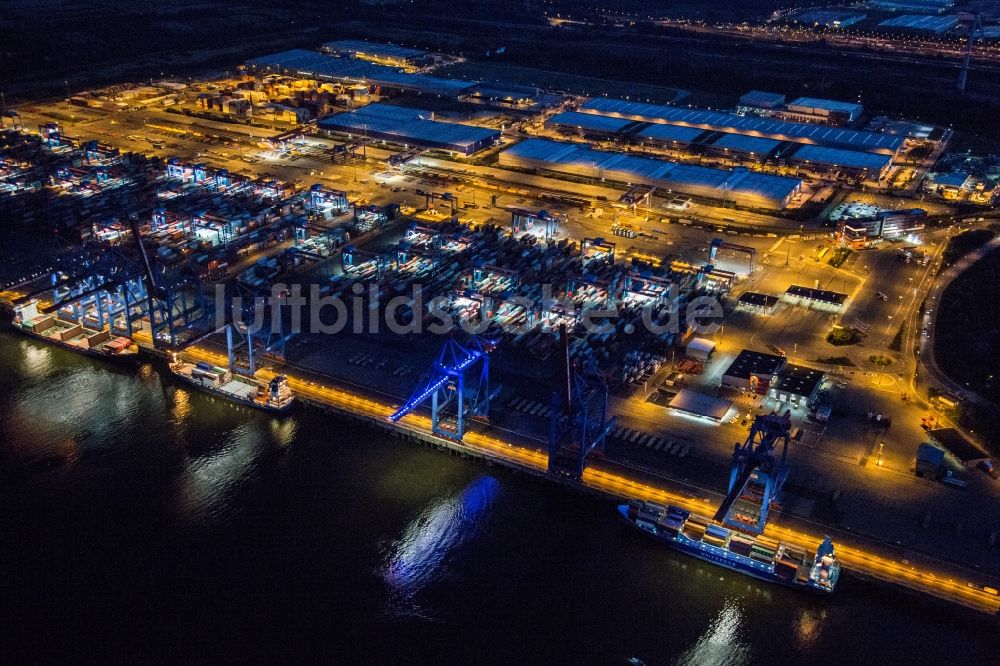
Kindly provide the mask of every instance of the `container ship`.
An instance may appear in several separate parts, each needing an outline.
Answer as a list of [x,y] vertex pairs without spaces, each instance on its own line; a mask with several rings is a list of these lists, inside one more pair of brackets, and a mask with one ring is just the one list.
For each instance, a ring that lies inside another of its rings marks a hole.
[[273,413],[287,413],[292,407],[295,400],[284,375],[275,376],[269,383],[233,374],[229,369],[217,367],[205,362],[189,363],[176,360],[168,365],[172,373],[187,383],[199,389],[235,402]]
[[635,500],[619,507],[619,511],[628,523],[662,542],[690,556],[766,581],[823,594],[832,594],[839,578],[840,567],[829,536],[821,543],[813,557],[797,548],[760,535],[755,536],[732,530],[706,518],[677,507]]
[[38,312],[36,302],[15,308],[13,323],[18,330],[42,341],[60,346],[66,349],[89,356],[105,359],[130,360],[138,357],[138,347],[130,338],[114,335],[108,327],[97,329],[86,327],[80,323],[63,319],[54,315],[46,315]]

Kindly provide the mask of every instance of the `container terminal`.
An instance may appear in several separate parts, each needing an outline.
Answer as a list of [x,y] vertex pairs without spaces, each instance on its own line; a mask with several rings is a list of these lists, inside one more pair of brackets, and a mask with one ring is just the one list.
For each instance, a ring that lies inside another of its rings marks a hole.
[[[0,147],[0,207],[30,230],[44,220],[58,229],[56,245],[5,266],[2,299],[18,329],[46,343],[100,358],[159,356],[180,384],[279,414],[298,402],[353,418],[433,446],[503,464],[571,487],[631,500],[678,523],[685,540],[746,557],[744,541],[771,557],[772,577],[832,590],[839,568],[993,613],[1000,607],[993,569],[975,572],[966,559],[995,549],[995,529],[988,548],[956,548],[956,538],[928,538],[910,546],[851,520],[840,489],[816,490],[848,463],[861,470],[838,482],[862,499],[868,473],[900,492],[951,507],[992,488],[976,477],[965,495],[912,481],[907,452],[921,442],[905,428],[886,433],[887,414],[921,407],[885,405],[875,374],[850,386],[852,373],[823,360],[818,332],[845,326],[877,337],[882,293],[893,299],[897,321],[916,316],[916,290],[930,290],[945,231],[933,227],[960,214],[943,200],[921,200],[921,213],[889,226],[859,218],[872,265],[832,267],[825,257],[856,241],[820,229],[818,221],[858,188],[892,188],[900,197],[915,193],[951,140],[948,130],[876,130],[853,105],[847,126],[793,121],[795,108],[781,119],[566,95],[431,76],[441,59],[397,49],[331,42],[323,52],[303,50],[255,59],[233,80],[81,94],[62,104],[56,122],[43,105],[7,114]],[[347,331],[329,335],[302,331],[293,322],[290,285],[315,286],[309,297],[348,301]],[[754,439],[769,412],[791,415],[786,436],[797,472]],[[370,330],[390,311],[405,325],[425,325],[445,315],[466,332],[447,337]],[[724,328],[705,335],[669,323],[689,316],[706,296],[723,303]],[[899,236],[923,234],[929,265],[898,263],[891,248]],[[415,90],[450,99],[464,112],[419,110],[404,103]],[[846,417],[840,390],[871,406],[867,418]],[[243,304],[276,292],[257,327]],[[963,192],[963,205],[981,205],[993,195],[985,188]],[[887,275],[910,274],[912,286],[893,290]],[[727,492],[710,491],[728,467],[731,479]],[[808,109],[842,108],[813,99]]]

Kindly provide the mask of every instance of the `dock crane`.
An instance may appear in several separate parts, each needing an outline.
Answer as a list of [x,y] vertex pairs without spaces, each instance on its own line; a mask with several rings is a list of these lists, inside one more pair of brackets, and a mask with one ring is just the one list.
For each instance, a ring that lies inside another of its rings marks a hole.
[[[467,417],[488,417],[490,401],[499,390],[490,391],[488,354],[495,348],[497,342],[478,336],[471,336],[466,344],[460,344],[452,337],[446,340],[425,379],[415,390],[407,402],[389,417],[390,422],[396,422],[430,399],[432,410],[432,431],[437,435],[461,441],[465,433]],[[445,419],[447,407],[455,403],[455,424]]]
[[968,25],[968,40],[966,46],[963,62],[958,81],[958,90],[961,95],[965,94],[968,71],[970,66],[973,48],[975,40],[982,35],[982,25],[980,13],[976,12],[974,13],[966,13],[959,16],[960,21]]
[[582,478],[588,455],[596,449],[604,449],[607,436],[616,425],[616,416],[607,417],[608,389],[604,379],[592,368],[573,368],[570,363],[567,329],[564,323],[560,328],[561,360],[560,389],[553,392],[548,449],[548,473],[565,475],[578,480]]
[[[213,331],[207,329],[211,316],[211,299],[206,298],[200,280],[190,272],[157,275],[152,261],[143,242],[138,218],[130,215],[129,224],[146,284],[146,296],[151,337],[154,347],[161,348],[165,346],[172,348],[193,344]],[[193,286],[195,291],[193,297],[189,299],[187,289]],[[166,329],[166,346],[160,333]],[[194,331],[196,323],[201,332]]]
[[[746,441],[742,444],[736,443],[734,452],[728,492],[716,513],[714,519],[736,529],[753,534],[761,534],[765,527],[771,502],[777,498],[788,475],[787,452],[791,424],[789,411],[783,414],[773,413],[756,416]],[[781,445],[780,455],[776,450]]]

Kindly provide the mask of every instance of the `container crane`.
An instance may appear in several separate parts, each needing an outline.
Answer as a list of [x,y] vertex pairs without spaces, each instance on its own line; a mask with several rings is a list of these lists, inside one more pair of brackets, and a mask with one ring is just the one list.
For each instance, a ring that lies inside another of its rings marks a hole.
[[[782,414],[773,413],[756,416],[746,441],[742,444],[736,443],[734,452],[728,492],[716,513],[714,519],[738,530],[761,535],[765,526],[770,505],[779,495],[788,473],[787,450],[791,425],[790,412]],[[779,443],[782,450],[777,454]]]
[[958,81],[958,91],[963,95],[965,94],[968,71],[970,66],[973,48],[975,40],[982,35],[982,25],[980,13],[968,13],[959,15],[959,19],[968,26],[968,39],[965,51],[963,62]]

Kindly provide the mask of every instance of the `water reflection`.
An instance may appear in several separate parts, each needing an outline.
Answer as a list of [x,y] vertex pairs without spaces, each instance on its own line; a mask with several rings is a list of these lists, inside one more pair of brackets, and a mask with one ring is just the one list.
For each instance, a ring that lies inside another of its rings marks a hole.
[[678,664],[694,666],[733,666],[750,663],[749,650],[743,630],[743,617],[740,609],[732,599],[726,601],[724,607],[705,633],[698,639],[697,643],[678,659]]
[[800,649],[809,649],[814,647],[817,643],[821,633],[826,617],[826,609],[820,609],[802,608],[794,626],[796,643]]
[[427,617],[427,613],[415,602],[416,595],[430,584],[446,577],[449,557],[480,533],[499,489],[497,479],[486,476],[477,479],[461,493],[436,500],[428,505],[407,527],[402,536],[391,545],[381,574],[390,589],[389,614],[396,616],[416,616]]
[[236,492],[252,475],[252,471],[267,449],[268,442],[255,422],[248,422],[232,430],[221,447],[203,455],[189,458],[183,471],[177,479],[175,503],[176,509],[184,516],[192,519],[211,521],[222,518],[239,507],[235,497]]
[[37,378],[45,375],[53,368],[53,354],[51,348],[38,344],[33,344],[28,341],[23,341],[19,344],[24,371],[29,378]]

